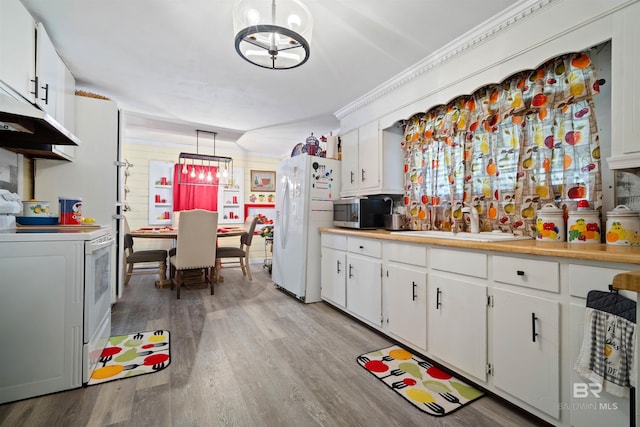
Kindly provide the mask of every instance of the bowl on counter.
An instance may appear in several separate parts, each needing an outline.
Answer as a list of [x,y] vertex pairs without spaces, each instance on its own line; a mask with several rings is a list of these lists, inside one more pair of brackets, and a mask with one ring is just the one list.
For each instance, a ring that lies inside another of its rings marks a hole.
[[58,217],[49,215],[43,215],[41,216],[16,216],[16,222],[21,225],[58,225]]
[[30,201],[23,201],[23,217],[46,217],[50,216],[50,202],[46,201],[28,200]]

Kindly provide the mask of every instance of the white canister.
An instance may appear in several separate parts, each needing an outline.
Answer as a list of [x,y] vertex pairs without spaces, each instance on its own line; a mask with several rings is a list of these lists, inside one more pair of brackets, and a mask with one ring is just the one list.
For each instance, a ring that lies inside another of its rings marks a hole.
[[577,209],[569,212],[567,223],[567,241],[570,243],[601,243],[601,222],[598,210],[589,209],[589,203],[585,200],[578,201]]
[[41,201],[32,200],[28,201],[23,201],[23,216],[28,217],[50,216],[50,202],[46,201]]
[[565,242],[565,227],[563,210],[557,207],[553,204],[546,204],[537,211],[536,230],[536,239],[542,241],[556,241]]
[[606,243],[610,245],[619,245],[623,246],[634,245],[640,245],[640,217],[638,211],[635,211],[624,205],[618,205],[614,210],[607,213],[606,232]]

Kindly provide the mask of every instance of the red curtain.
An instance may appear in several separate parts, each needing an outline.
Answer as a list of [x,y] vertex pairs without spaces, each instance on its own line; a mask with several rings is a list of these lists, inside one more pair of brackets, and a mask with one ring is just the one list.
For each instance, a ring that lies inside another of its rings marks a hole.
[[[174,165],[173,209],[175,211],[198,209],[203,209],[211,211],[217,211],[218,185],[207,185],[211,183],[217,184],[219,180],[215,176],[218,168],[211,166],[189,166],[189,173],[183,174],[180,168],[181,164]],[[196,177],[190,177],[191,168],[195,167]],[[207,181],[207,177],[210,172],[213,181]],[[199,177],[201,170],[204,175],[204,179],[200,179]]]

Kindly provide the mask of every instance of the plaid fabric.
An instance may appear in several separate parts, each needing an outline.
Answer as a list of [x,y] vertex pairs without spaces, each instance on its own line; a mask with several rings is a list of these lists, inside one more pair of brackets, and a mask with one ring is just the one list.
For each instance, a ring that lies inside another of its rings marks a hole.
[[613,314],[587,307],[585,317],[585,331],[582,346],[575,367],[576,371],[586,379],[603,385],[604,390],[614,395],[627,397],[630,385],[630,375],[633,365],[634,343],[635,323]]

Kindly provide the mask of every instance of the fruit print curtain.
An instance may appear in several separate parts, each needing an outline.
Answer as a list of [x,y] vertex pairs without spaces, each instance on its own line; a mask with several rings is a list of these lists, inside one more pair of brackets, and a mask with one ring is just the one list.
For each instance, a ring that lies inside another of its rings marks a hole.
[[592,208],[601,209],[600,149],[592,97],[599,92],[599,83],[588,53],[572,53],[549,61],[537,69],[520,72],[497,84],[485,86],[468,96],[461,96],[448,103],[412,117],[405,124],[403,144],[405,155],[405,203],[408,215],[412,217],[412,228],[450,230],[452,225],[460,230],[463,225],[461,207],[465,204],[475,206],[480,214],[481,231],[497,230],[535,236],[536,210],[548,203],[552,203],[566,211],[575,209],[578,200],[588,200]]

